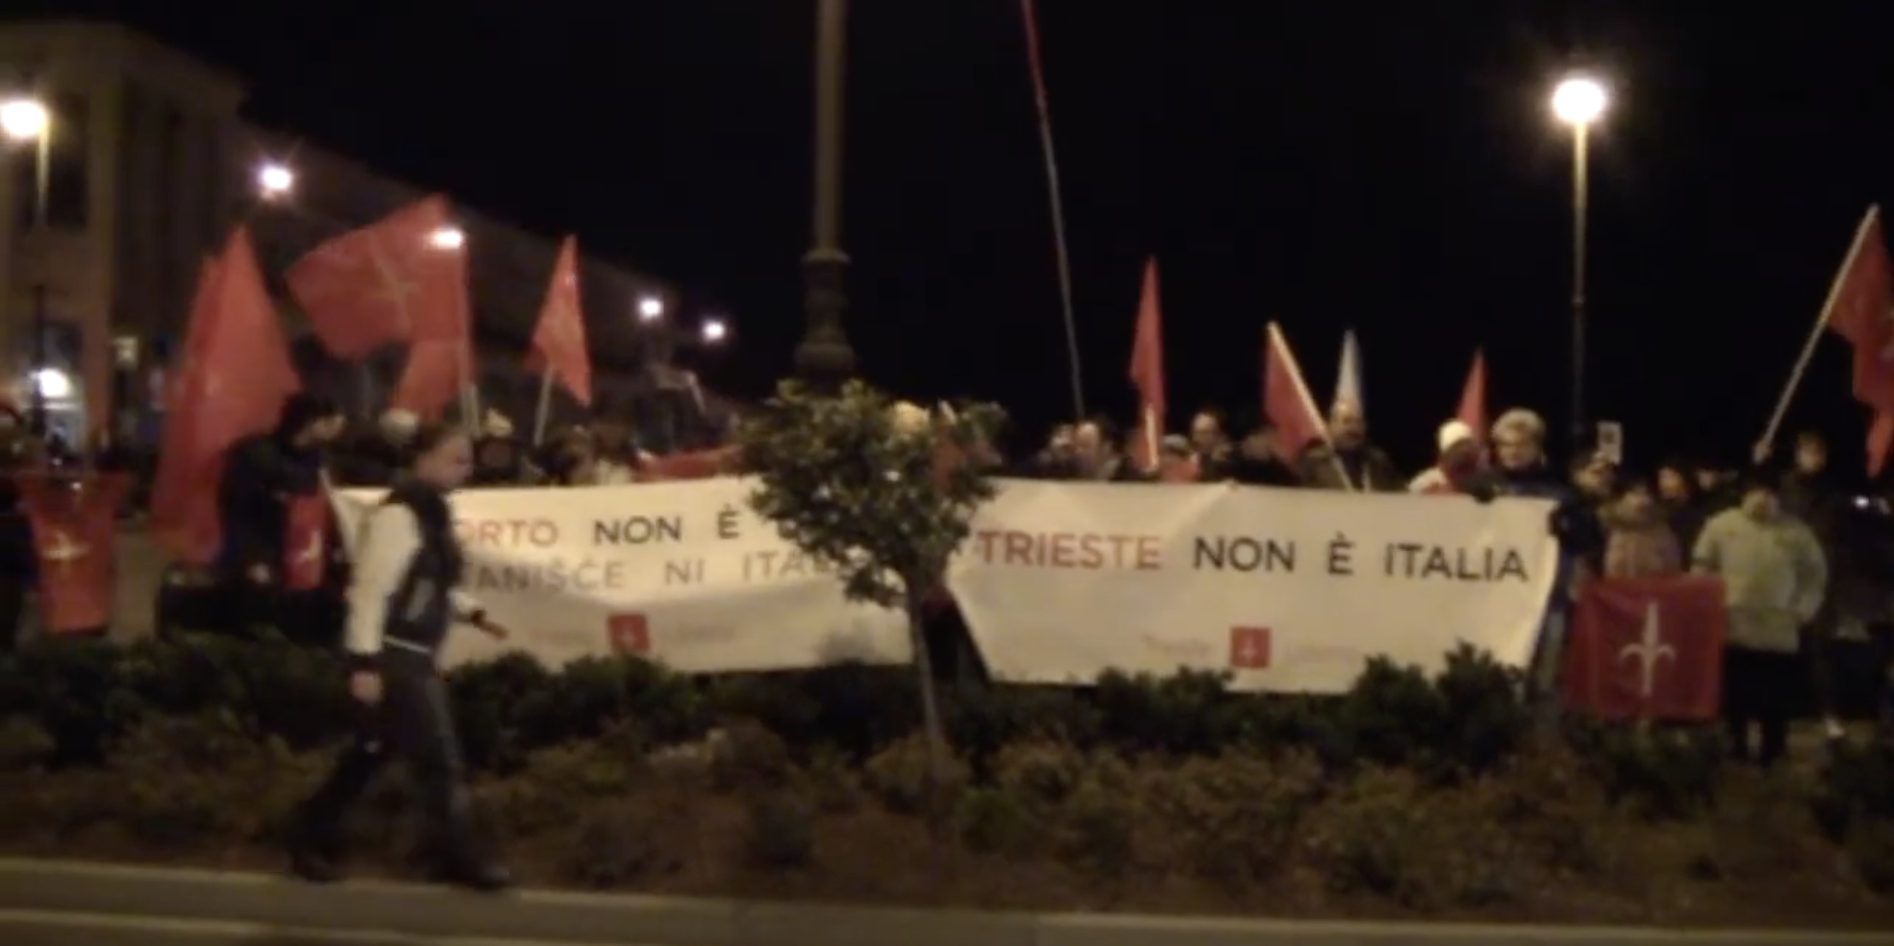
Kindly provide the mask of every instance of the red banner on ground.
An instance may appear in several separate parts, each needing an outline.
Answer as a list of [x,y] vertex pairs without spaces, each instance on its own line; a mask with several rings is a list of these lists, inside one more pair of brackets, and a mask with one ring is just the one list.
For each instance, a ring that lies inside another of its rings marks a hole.
[[1728,621],[1723,580],[1706,576],[1681,576],[1656,579],[1606,579],[1587,584],[1576,607],[1564,663],[1565,700],[1569,709],[1608,719],[1709,720],[1719,711],[1723,651]]
[[110,624],[115,596],[115,540],[117,511],[129,487],[128,478],[118,473],[75,478],[55,477],[42,474],[22,474],[15,477],[32,532],[37,559],[40,608],[47,632],[64,633],[104,629]]

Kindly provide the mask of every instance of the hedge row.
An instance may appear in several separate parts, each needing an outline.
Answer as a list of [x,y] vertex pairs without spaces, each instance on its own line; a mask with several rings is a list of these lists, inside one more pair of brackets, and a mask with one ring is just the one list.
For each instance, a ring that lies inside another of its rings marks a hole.
[[[1217,674],[1188,672],[1165,678],[1107,673],[1092,688],[950,685],[942,695],[949,740],[981,772],[1007,745],[1040,739],[1131,756],[1210,757],[1235,749],[1273,755],[1304,750],[1331,773],[1373,767],[1412,769],[1440,783],[1489,773],[1517,757],[1532,742],[1535,716],[1520,698],[1519,674],[1481,652],[1462,647],[1436,677],[1380,659],[1370,661],[1350,693],[1329,699],[1230,692]],[[503,775],[520,770],[532,753],[630,725],[652,746],[692,743],[733,720],[753,720],[779,736],[799,760],[832,753],[860,762],[908,736],[919,727],[916,683],[907,668],[840,665],[803,672],[692,679],[635,658],[587,658],[556,671],[518,653],[457,669],[448,676],[468,761],[475,769]],[[317,748],[343,737],[353,716],[333,655],[275,642],[191,636],[123,645],[92,639],[55,639],[0,657],[0,768],[97,766],[123,736],[151,718],[215,714],[254,737],[279,739],[291,752]],[[1713,797],[1722,750],[1713,732],[1698,729],[1655,740],[1608,727],[1569,725],[1565,736],[1593,762],[1610,790],[1663,812],[1682,812]],[[1861,781],[1882,778],[1878,766],[1835,765],[1830,780],[1845,782],[1847,795],[1872,794]],[[1894,817],[1894,781],[1884,803]]]
[[[945,792],[929,790],[910,670],[853,666],[715,679],[687,678],[631,658],[582,661],[555,673],[518,654],[455,671],[450,682],[481,800],[504,844],[537,859],[539,881],[727,895],[759,882],[792,893],[995,906],[1205,909],[1176,885],[1197,882],[1224,899],[1208,908],[1276,910],[1308,880],[1322,897],[1355,896],[1424,912],[1505,908],[1546,920],[1580,901],[1648,911],[1755,908],[1754,881],[1796,902],[1819,900],[1854,918],[1882,916],[1865,890],[1894,894],[1894,779],[1884,754],[1850,753],[1814,784],[1796,777],[1764,779],[1724,766],[1716,739],[1704,730],[1651,734],[1576,725],[1550,741],[1537,731],[1513,671],[1464,649],[1437,676],[1374,661],[1347,695],[1317,700],[1230,693],[1216,675],[1108,676],[1090,688],[949,687],[942,697],[954,753]],[[0,839],[9,850],[81,851],[104,830],[138,856],[200,857],[217,850],[262,851],[294,800],[307,790],[352,716],[333,657],[277,643],[190,638],[125,647],[85,640],[53,641],[0,658]],[[400,830],[382,819],[361,837],[384,847]],[[934,867],[889,872],[890,858]],[[1308,909],[1345,913],[1357,907],[1329,902]]]

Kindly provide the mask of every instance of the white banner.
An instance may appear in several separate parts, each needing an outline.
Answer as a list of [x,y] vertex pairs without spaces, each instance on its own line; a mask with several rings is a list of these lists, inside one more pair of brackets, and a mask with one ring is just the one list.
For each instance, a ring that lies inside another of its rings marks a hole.
[[1118,485],[1010,481],[977,518],[974,535],[950,569],[950,584],[979,650],[995,679],[1056,684],[1089,681],[1108,669],[1166,674],[1185,668],[1232,671],[1238,688],[1331,694],[1349,689],[1369,657],[1377,655],[1435,670],[1462,640],[1520,668],[1529,663],[1556,569],[1558,548],[1548,529],[1551,502],[1509,498],[1482,505],[1466,497],[1371,494],[1208,485]]
[[[748,508],[748,480],[722,479],[590,488],[462,490],[450,498],[469,564],[463,587],[514,635],[502,644],[470,629],[456,628],[443,655],[449,665],[491,657],[518,648],[554,666],[584,656],[624,653],[644,654],[684,672],[723,672],[804,668],[838,662],[906,663],[912,658],[903,614],[845,602],[835,579],[819,573]],[[366,509],[380,499],[380,490],[340,492],[335,503],[348,542]]]

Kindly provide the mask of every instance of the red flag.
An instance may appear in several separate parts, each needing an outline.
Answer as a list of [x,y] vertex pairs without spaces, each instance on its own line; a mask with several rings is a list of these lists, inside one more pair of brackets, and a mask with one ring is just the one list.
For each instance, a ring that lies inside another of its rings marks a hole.
[[1263,373],[1262,413],[1278,431],[1286,454],[1292,458],[1297,457],[1312,441],[1328,439],[1326,425],[1314,403],[1292,351],[1278,325],[1272,321],[1267,327]]
[[708,478],[733,473],[740,458],[740,449],[733,446],[693,452],[673,454],[648,460],[641,472],[647,480],[688,480]]
[[16,477],[38,557],[38,587],[45,629],[57,633],[97,630],[109,627],[115,598],[115,541],[117,512],[130,483],[120,473],[86,477],[78,480],[56,480],[40,474],[21,474]]
[[451,230],[447,200],[436,195],[409,205],[373,224],[345,233],[324,243],[297,261],[286,274],[286,281],[324,345],[340,358],[358,358],[385,344],[409,339],[465,336],[468,321],[463,247],[441,244],[439,235]]
[[1878,475],[1894,433],[1894,267],[1890,263],[1877,205],[1869,208],[1858,227],[1856,235],[1831,288],[1824,312],[1825,323],[1853,346],[1853,393],[1858,400],[1875,412],[1867,440],[1867,462],[1870,477]]
[[1719,710],[1722,657],[1728,621],[1723,581],[1709,575],[1638,579],[1601,579],[1586,583],[1579,597],[1564,666],[1566,701],[1572,708],[1608,719],[1712,720]]
[[1890,447],[1894,445],[1894,415],[1883,411],[1877,411],[1874,415],[1867,436],[1867,471],[1870,479],[1877,478],[1883,469]]
[[1476,350],[1472,364],[1463,386],[1463,390],[1455,417],[1472,430],[1477,441],[1484,442],[1488,437],[1486,400],[1486,365],[1482,350]]
[[580,299],[576,238],[568,236],[562,244],[532,340],[526,366],[531,370],[549,371],[582,404],[591,405],[591,385],[589,355]]
[[154,485],[153,527],[161,542],[180,559],[193,564],[205,564],[214,556],[222,534],[216,500],[225,454],[236,440],[273,429],[283,400],[300,387],[273,301],[269,298],[246,228],[236,229],[199,294],[203,307],[192,314],[183,364],[178,368]]
[[470,353],[468,340],[464,337],[441,339],[416,339],[409,348],[406,365],[390,402],[391,407],[409,411],[422,418],[437,418],[456,398],[469,382]]
[[1146,262],[1128,377],[1137,388],[1140,396],[1139,429],[1132,445],[1132,460],[1141,471],[1157,469],[1160,459],[1159,445],[1163,436],[1166,417],[1166,390],[1163,359],[1162,320],[1160,308],[1157,265],[1154,258]]
[[287,502],[283,573],[285,589],[293,591],[310,590],[319,587],[323,581],[327,557],[327,542],[330,511],[326,491],[320,490],[312,493],[289,497]]

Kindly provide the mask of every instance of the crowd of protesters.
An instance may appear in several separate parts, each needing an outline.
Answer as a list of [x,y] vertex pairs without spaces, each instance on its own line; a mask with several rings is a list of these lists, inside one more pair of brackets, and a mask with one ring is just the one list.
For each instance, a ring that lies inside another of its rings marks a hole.
[[[1791,462],[1778,470],[1760,453],[1751,468],[1735,471],[1671,460],[1644,477],[1619,468],[1602,451],[1585,454],[1563,471],[1548,464],[1544,421],[1530,410],[1509,410],[1484,432],[1454,420],[1439,427],[1435,465],[1410,475],[1374,444],[1358,407],[1342,401],[1330,413],[1324,438],[1293,450],[1267,422],[1234,431],[1224,413],[1208,408],[1192,417],[1187,433],[1162,436],[1156,463],[1136,463],[1130,439],[1104,418],[1058,427],[1038,449],[1011,460],[993,452],[983,458],[997,473],[1016,477],[1107,482],[1227,482],[1264,486],[1466,495],[1485,502],[1512,496],[1554,500],[1550,528],[1564,552],[1533,681],[1538,690],[1552,691],[1569,602],[1591,577],[1655,578],[1695,571],[1721,576],[1730,617],[1724,707],[1733,745],[1749,755],[1752,724],[1761,735],[1754,757],[1768,765],[1784,754],[1791,681],[1806,673],[1828,737],[1843,737],[1836,700],[1837,641],[1866,641],[1883,669],[1890,660],[1890,556],[1873,517],[1856,514],[1856,499],[1831,482],[1823,439],[1810,433],[1797,438]],[[279,587],[285,499],[325,488],[391,486],[421,423],[411,414],[391,410],[369,427],[352,427],[337,404],[301,393],[285,402],[276,430],[236,443],[227,457],[219,499],[223,551],[212,569],[168,584],[173,613],[195,595],[214,625],[266,625],[308,643],[331,643],[346,614],[341,592],[349,577],[342,542],[329,541],[325,588],[291,595]],[[473,431],[471,487],[614,485],[735,471],[733,450],[693,453],[689,471],[639,449],[630,425],[608,417],[554,432],[537,445],[521,437],[509,419],[490,410]],[[0,620],[15,625],[34,562],[31,540],[15,529],[0,539],[6,577],[0,584]],[[0,436],[12,465],[43,462],[24,454],[40,448],[33,437]],[[102,442],[91,462],[126,464]],[[0,435],[19,427],[19,418],[0,415]]]

